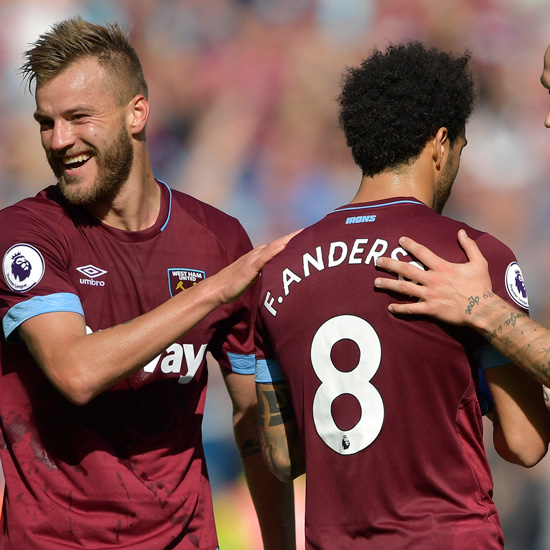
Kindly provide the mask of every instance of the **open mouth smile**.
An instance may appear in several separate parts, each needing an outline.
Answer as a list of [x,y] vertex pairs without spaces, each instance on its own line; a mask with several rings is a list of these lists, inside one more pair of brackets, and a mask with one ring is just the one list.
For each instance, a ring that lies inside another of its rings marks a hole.
[[63,164],[65,168],[69,170],[73,170],[78,168],[84,165],[92,156],[92,154],[84,153],[79,155],[68,157],[63,158]]

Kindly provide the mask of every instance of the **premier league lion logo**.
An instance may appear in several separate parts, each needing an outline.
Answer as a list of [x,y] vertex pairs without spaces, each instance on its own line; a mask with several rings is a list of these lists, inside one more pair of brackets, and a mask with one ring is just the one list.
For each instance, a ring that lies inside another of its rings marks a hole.
[[26,279],[30,276],[32,269],[30,262],[19,252],[16,252],[12,258],[11,270],[14,277],[20,282],[24,281]]
[[516,273],[515,280],[515,284],[518,291],[525,299],[527,297],[527,293],[524,282],[522,274],[520,270],[517,270]]
[[507,268],[505,277],[506,281],[506,288],[510,297],[520,306],[525,309],[529,309],[529,304],[527,291],[521,269],[517,262],[511,262]]
[[45,262],[40,251],[30,244],[20,243],[11,247],[4,255],[2,262],[2,270],[5,282],[13,291],[20,292],[26,292],[35,286],[43,277],[45,270]]

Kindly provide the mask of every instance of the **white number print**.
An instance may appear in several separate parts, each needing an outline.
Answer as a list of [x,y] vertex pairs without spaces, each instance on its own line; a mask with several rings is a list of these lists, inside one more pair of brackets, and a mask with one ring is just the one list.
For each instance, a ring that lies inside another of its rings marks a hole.
[[[341,315],[326,321],[317,331],[311,344],[311,359],[314,370],[321,383],[315,395],[313,403],[313,418],[317,432],[324,442],[337,453],[344,455],[354,454],[368,447],[376,438],[380,432],[384,421],[384,404],[379,392],[370,382],[380,366],[381,356],[381,345],[377,333],[369,323],[360,317],[349,315]],[[343,432],[336,424],[332,414],[332,403],[338,396],[348,394],[356,398],[361,408],[360,419],[354,427]],[[357,366],[350,371],[344,372],[336,368],[331,359],[331,350],[336,343],[344,339],[351,340],[358,346],[360,355]]]

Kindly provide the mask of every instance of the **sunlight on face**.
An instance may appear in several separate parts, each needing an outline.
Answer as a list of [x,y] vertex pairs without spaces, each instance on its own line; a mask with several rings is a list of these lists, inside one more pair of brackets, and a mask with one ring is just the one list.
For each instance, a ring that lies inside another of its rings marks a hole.
[[[84,206],[106,199],[113,199],[129,177],[133,161],[133,150],[130,138],[123,123],[121,123],[119,130],[112,143],[105,145],[100,149],[93,147],[91,151],[97,165],[97,173],[93,185],[83,190],[71,184],[78,183],[80,176],[72,176],[64,172],[59,175],[58,180],[60,189],[65,198],[71,203]],[[55,166],[50,164],[55,174]]]
[[35,118],[40,124],[41,138],[48,162],[58,181],[60,189],[67,200],[74,204],[89,205],[97,201],[113,199],[129,177],[133,165],[134,155],[132,139],[126,124],[126,105],[120,105],[120,83],[93,56],[75,62],[38,88],[36,93],[37,107]]

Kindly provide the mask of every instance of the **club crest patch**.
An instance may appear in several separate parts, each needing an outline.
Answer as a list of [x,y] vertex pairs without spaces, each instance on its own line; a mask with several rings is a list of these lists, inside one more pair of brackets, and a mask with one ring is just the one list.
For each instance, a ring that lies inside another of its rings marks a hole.
[[177,293],[193,286],[199,282],[205,279],[205,272],[200,270],[185,268],[170,268],[168,271],[168,279],[170,294],[172,297]]
[[521,269],[517,262],[511,262],[507,268],[505,277],[506,281],[506,286],[509,296],[520,306],[528,310],[529,306],[527,293]]
[[24,292],[34,287],[43,277],[45,270],[45,263],[42,255],[36,248],[27,244],[21,243],[13,246],[5,253],[2,265],[4,278],[8,286],[13,290],[17,292]]

